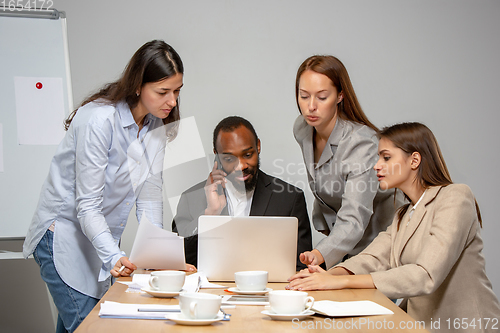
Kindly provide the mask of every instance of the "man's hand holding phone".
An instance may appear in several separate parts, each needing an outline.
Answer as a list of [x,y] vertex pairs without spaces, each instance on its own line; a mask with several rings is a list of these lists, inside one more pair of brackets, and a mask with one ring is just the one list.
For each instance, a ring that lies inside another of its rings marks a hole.
[[227,174],[223,171],[218,158],[216,157],[213,168],[207,179],[205,187],[205,193],[207,201],[207,207],[205,211],[205,215],[220,215],[220,214],[226,205],[226,198],[224,193],[223,188],[225,188],[226,181],[225,177]]

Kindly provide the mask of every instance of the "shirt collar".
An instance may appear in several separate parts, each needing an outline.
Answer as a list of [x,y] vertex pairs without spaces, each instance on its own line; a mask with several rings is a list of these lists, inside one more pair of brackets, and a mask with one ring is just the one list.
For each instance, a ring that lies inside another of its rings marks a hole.
[[124,127],[128,127],[136,123],[134,119],[131,111],[127,103],[125,102],[119,102],[118,104],[117,102],[117,107],[120,117],[122,126]]
[[337,117],[335,125],[333,130],[332,131],[328,140],[331,146],[332,145],[338,146],[342,138],[343,134],[343,130],[345,125],[345,121],[339,117]]
[[246,200],[247,200],[253,196],[254,190],[250,191],[246,191],[243,193],[237,190],[236,189],[233,184],[229,181],[227,181],[226,184],[226,189],[227,193],[231,198],[231,199],[239,201]]
[[254,190],[248,192],[242,193],[236,190],[231,182],[228,181],[226,184],[225,190],[227,201],[227,206],[229,215],[236,216],[249,216],[253,197]]
[[419,199],[411,209],[414,210],[415,210],[418,205],[422,200],[425,195],[426,191],[427,193],[427,188],[423,193]]

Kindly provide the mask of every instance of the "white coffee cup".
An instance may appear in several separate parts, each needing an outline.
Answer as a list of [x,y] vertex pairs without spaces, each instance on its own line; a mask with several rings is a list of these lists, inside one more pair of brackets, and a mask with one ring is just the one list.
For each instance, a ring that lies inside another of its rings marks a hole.
[[[306,311],[311,309],[314,303],[314,298],[310,296],[305,292],[300,291],[282,290],[278,290],[269,292],[269,301],[271,310],[275,313],[280,314],[298,314]],[[307,305],[308,301],[311,303]]]
[[234,273],[235,282],[238,289],[242,291],[261,291],[265,290],[267,285],[268,279],[268,271],[242,271]]
[[216,318],[218,313],[221,306],[221,296],[212,294],[204,293],[181,293],[179,296],[179,305],[181,310],[181,314],[186,318],[193,319],[212,319]]
[[179,292],[182,288],[184,284],[185,278],[185,271],[153,271],[150,277],[149,284],[152,289],[157,291],[174,292]]

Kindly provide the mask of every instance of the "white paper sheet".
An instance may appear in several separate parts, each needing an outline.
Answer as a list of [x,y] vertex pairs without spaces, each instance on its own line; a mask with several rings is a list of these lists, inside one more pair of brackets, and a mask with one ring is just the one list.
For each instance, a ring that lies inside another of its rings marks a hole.
[[185,270],[184,240],[176,234],[158,227],[154,225],[148,220],[144,214],[139,225],[133,245],[129,259],[133,263],[139,268],[154,269],[162,269]]
[[4,165],[3,148],[3,126],[0,122],[0,172],[4,172]]
[[[121,303],[109,301],[106,301],[100,305],[99,317],[104,318],[138,319],[157,319],[164,320],[171,316],[180,314],[180,305],[148,304],[133,304]],[[231,306],[221,306],[221,308],[235,308]],[[220,311],[218,315],[223,315]],[[145,311],[149,309],[154,311]]]
[[377,315],[387,315],[392,314],[394,312],[374,302],[370,301],[360,301],[340,302],[324,300],[325,301],[315,301],[312,310],[320,314],[333,317],[345,317]]
[[139,311],[139,309],[170,310],[179,310],[173,313],[180,313],[180,309],[179,305],[146,304],[131,304],[121,303],[109,301],[105,301],[105,302],[101,304],[99,314],[100,318],[106,318],[149,319],[160,319],[165,320],[165,317],[168,312],[154,311],[149,312],[147,311]]
[[187,290],[188,291],[194,291],[196,288],[198,280],[198,278],[201,278],[201,284],[200,288],[203,289],[212,289],[227,288],[227,287],[222,285],[211,283],[208,280],[205,273],[201,272],[196,272],[198,273],[191,274],[187,276],[186,277],[186,281],[183,287],[183,289]]
[[206,156],[203,147],[203,145],[196,123],[194,116],[180,119],[177,137],[172,141],[167,143],[165,151],[164,166],[164,170],[190,161],[192,161]]
[[64,136],[63,121],[65,118],[63,88],[63,78],[35,77],[14,77],[16,109],[17,119],[18,143],[22,145],[58,145]]

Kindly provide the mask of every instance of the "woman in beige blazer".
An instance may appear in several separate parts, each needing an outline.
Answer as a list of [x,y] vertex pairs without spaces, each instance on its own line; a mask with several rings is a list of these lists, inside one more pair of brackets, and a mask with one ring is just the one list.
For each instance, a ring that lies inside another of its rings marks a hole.
[[390,225],[395,209],[395,203],[391,194],[380,190],[373,167],[377,160],[378,130],[366,117],[358,101],[346,69],[338,59],[332,56],[312,56],[304,61],[298,70],[296,78],[296,99],[301,115],[296,119],[293,130],[296,139],[302,150],[310,187],[315,198],[312,220],[315,228],[328,236],[317,244],[316,249],[301,254],[301,261],[306,264],[320,264],[325,262],[327,268],[334,266],[347,255],[352,256],[364,249],[378,234]]
[[377,288],[390,298],[403,298],[402,306],[414,319],[424,322],[427,329],[438,331],[488,332],[500,329],[500,306],[485,272],[485,262],[482,252],[483,244],[480,233],[481,217],[473,194],[467,185],[453,184],[438,145],[432,133],[426,126],[419,123],[403,123],[385,129],[380,133],[379,160],[375,168],[382,189],[399,188],[410,202],[399,209],[391,226],[379,235],[364,251],[326,272],[317,266],[311,266],[292,277],[288,289],[304,290],[356,288]]

